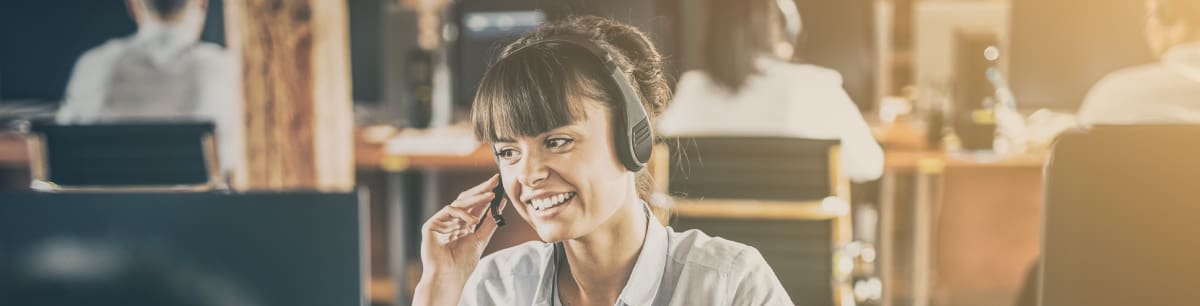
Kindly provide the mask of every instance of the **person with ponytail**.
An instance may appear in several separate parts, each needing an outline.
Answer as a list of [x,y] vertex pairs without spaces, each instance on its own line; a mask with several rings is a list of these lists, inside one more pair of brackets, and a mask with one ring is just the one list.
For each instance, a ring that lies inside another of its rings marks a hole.
[[[609,19],[585,16],[548,23],[508,44],[480,82],[471,113],[477,137],[491,145],[500,170],[496,176],[464,192],[423,224],[421,245],[422,275],[415,292],[414,305],[791,305],[791,301],[773,271],[755,248],[695,231],[677,232],[654,219],[650,207],[650,176],[645,168],[632,167],[621,154],[624,117],[642,110],[651,125],[672,98],[662,70],[662,57],[648,38],[638,29]],[[486,216],[493,197],[502,197],[500,209],[510,206],[531,225],[541,241],[528,242],[479,258],[500,225]],[[632,110],[626,105],[631,96],[641,108]]]

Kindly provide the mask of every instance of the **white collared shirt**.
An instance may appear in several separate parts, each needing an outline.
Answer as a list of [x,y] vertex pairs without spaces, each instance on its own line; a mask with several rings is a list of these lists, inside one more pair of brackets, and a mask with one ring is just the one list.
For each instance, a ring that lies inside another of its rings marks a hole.
[[1094,85],[1089,91],[1077,114],[1080,122],[1087,125],[1098,124],[1200,124],[1200,42],[1173,47],[1164,54],[1160,62],[1118,70],[1108,74]]
[[842,170],[852,180],[861,182],[880,178],[883,170],[883,153],[859,110],[842,87],[842,76],[836,71],[818,66],[789,63],[767,57],[761,57],[755,62],[761,73],[748,76],[740,90],[734,93],[716,83],[703,71],[688,71],[680,78],[673,101],[658,121],[658,132],[668,136],[773,136],[821,139],[837,139],[841,141]]
[[215,122],[221,167],[229,171],[239,158],[242,113],[240,99],[236,90],[238,76],[232,59],[219,45],[198,41],[197,32],[184,26],[146,21],[133,36],[111,40],[86,52],[76,63],[68,84],[63,103],[58,112],[56,120],[64,124],[84,124],[102,122],[125,121],[202,120]]
[[[774,272],[755,248],[717,237],[711,237],[698,230],[677,232],[648,217],[646,237],[629,279],[618,298],[617,305],[793,305]],[[554,289],[556,270],[555,260],[556,244],[533,241],[499,251],[483,258],[465,285],[459,305],[538,305],[551,306],[562,305]]]

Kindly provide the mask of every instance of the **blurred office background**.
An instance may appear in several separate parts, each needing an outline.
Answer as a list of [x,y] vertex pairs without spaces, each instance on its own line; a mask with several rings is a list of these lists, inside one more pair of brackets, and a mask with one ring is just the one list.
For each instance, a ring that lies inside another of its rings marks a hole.
[[[0,260],[0,302],[33,303],[56,293],[95,290],[84,283],[39,286],[47,274],[87,278],[141,261],[150,268],[133,267],[128,292],[169,291],[144,280],[162,276],[170,282],[198,282],[227,304],[292,305],[296,302],[359,300],[372,305],[407,305],[420,272],[418,230],[424,220],[461,191],[496,172],[490,152],[474,139],[467,120],[476,84],[503,44],[542,23],[572,15],[601,15],[634,25],[647,33],[663,55],[671,82],[702,66],[708,0],[492,0],[209,0],[201,40],[225,47],[239,64],[241,108],[245,148],[236,169],[214,172],[201,155],[166,162],[163,168],[192,163],[201,167],[176,173],[195,188],[126,188],[167,184],[142,177],[147,172],[70,172],[53,168],[104,162],[133,169],[156,142],[105,146],[96,138],[138,134],[138,128],[166,132],[171,121],[101,130],[56,129],[54,121],[78,58],[89,49],[138,30],[123,0],[5,1],[0,7]],[[1196,254],[1195,207],[1160,203],[1200,203],[1189,191],[1195,148],[1185,124],[1127,131],[1088,130],[1075,116],[1096,82],[1118,69],[1157,63],[1142,32],[1150,14],[1141,0],[794,0],[804,22],[792,61],[833,68],[885,154],[881,178],[851,183],[843,177],[821,182],[829,193],[774,200],[800,212],[815,206],[826,214],[726,215],[719,205],[747,205],[770,194],[713,193],[729,201],[708,203],[676,191],[698,188],[668,172],[659,191],[678,209],[670,224],[744,241],[762,250],[797,305],[1040,305],[1089,305],[1075,295],[1109,295],[1112,301],[1187,304],[1197,265],[1184,256]],[[538,238],[512,209],[504,213],[512,224],[499,232],[486,253]],[[213,136],[212,126],[203,124],[172,134],[194,140]],[[1128,183],[1106,168],[1160,174]],[[1085,149],[1061,153],[1053,144],[1062,136]],[[1163,266],[1178,267],[1178,272],[1134,286]],[[1130,267],[1096,275],[1108,282],[1081,282],[1113,264]],[[1131,203],[1129,195],[1142,195],[1160,205]],[[1129,229],[1106,236],[1093,234],[1107,227]],[[50,270],[22,276],[36,262]],[[698,213],[687,205],[706,205],[719,208]],[[356,284],[318,289],[339,279]],[[807,174],[821,181],[837,170]],[[108,149],[126,153],[95,159]],[[672,154],[688,148],[669,147],[658,154]],[[1123,246],[1144,251],[1107,252]],[[1151,135],[1180,136],[1157,142]],[[254,231],[256,236],[223,240]]]

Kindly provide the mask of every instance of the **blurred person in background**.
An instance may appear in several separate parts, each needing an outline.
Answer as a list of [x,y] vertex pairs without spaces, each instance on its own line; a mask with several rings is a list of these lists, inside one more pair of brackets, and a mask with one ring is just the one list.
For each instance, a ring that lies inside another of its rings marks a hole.
[[708,1],[707,35],[703,44],[703,69],[685,72],[677,86],[674,101],[662,116],[657,130],[667,136],[776,136],[841,140],[842,171],[851,179],[859,182],[879,179],[883,170],[883,153],[857,107],[843,88],[841,75],[837,71],[813,65],[795,63],[791,61],[802,26],[799,12],[790,0],[749,0],[745,1]]
[[56,115],[59,124],[81,124],[129,121],[145,121],[160,122],[173,120],[210,121],[215,122],[221,166],[228,172],[236,164],[240,146],[241,103],[236,90],[238,77],[231,56],[219,45],[198,40],[204,25],[208,4],[207,0],[126,0],[127,7],[138,28],[133,36],[112,39],[84,53],[76,63],[69,81],[62,106]]
[[1078,113],[1079,121],[1084,124],[1194,123],[1200,123],[1200,0],[1147,0],[1147,16],[1144,29],[1147,42],[1154,56],[1161,59],[1156,63],[1122,69],[1108,74],[1090,89]]

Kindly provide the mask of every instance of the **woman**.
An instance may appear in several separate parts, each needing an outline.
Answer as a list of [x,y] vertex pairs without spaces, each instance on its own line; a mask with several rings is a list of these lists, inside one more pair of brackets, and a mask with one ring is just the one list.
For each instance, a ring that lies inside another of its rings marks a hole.
[[723,135],[746,136],[777,136],[841,140],[842,170],[853,181],[870,181],[880,177],[883,169],[883,153],[856,106],[842,87],[842,80],[839,72],[818,66],[791,63],[796,37],[800,36],[798,11],[790,0],[748,0],[744,1],[708,1],[707,36],[704,43],[702,69],[685,73],[676,87],[675,101],[663,115],[658,127],[665,136],[706,136]]
[[[651,184],[647,171],[631,167],[618,151],[627,145],[614,125],[638,109],[627,110],[623,97],[632,97],[651,120],[667,105],[670,93],[662,73],[661,57],[645,35],[633,27],[598,17],[577,17],[545,25],[509,44],[482,79],[472,110],[477,137],[492,143],[501,173],[463,193],[424,224],[421,253],[423,272],[413,303],[420,305],[674,305],[791,304],[774,273],[757,250],[742,244],[708,236],[696,230],[679,233],[653,220],[647,204]],[[482,217],[498,183],[507,191],[502,205],[512,204],[520,216],[528,221],[542,241],[529,242],[479,258],[498,225]],[[582,43],[561,42],[566,36]],[[477,231],[473,225],[483,220]]]

